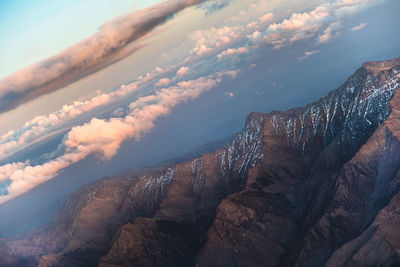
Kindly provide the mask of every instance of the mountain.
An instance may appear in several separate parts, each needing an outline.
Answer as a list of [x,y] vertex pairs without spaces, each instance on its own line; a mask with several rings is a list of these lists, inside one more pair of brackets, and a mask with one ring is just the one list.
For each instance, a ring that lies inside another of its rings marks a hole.
[[244,129],[231,139],[226,145],[212,153],[207,153],[185,162],[176,164],[172,162],[163,171],[156,168],[142,173],[103,179],[84,186],[70,196],[65,205],[50,223],[14,238],[0,240],[0,266],[7,266],[261,266],[400,266],[400,107],[400,58],[391,60],[366,63],[340,87],[319,100],[304,107],[281,112],[275,111],[268,114],[252,113],[248,116]]

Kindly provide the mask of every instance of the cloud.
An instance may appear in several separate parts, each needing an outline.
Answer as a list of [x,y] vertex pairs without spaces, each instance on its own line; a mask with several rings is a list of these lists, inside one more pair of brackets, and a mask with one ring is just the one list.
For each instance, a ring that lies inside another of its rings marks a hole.
[[268,13],[264,15],[259,19],[261,23],[262,22],[263,23],[271,21],[274,17],[275,16],[271,13]]
[[231,98],[235,97],[234,96],[233,92],[225,92],[224,94],[229,97]]
[[[261,15],[257,21],[251,22],[244,26],[243,25],[233,26],[225,26],[217,28],[213,27],[206,29],[196,31],[190,34],[189,38],[195,42],[194,46],[190,54],[197,56],[212,56],[216,53],[225,50],[232,49],[228,51],[232,52],[234,49],[238,52],[243,52],[245,48],[237,49],[239,48],[232,48],[232,46],[236,44],[247,40],[247,35],[249,34],[256,35],[256,30],[264,26],[274,18],[274,15],[269,12]],[[229,52],[225,52],[221,57],[225,57]],[[246,14],[246,12],[242,10],[240,13]]]
[[188,74],[190,70],[190,68],[188,67],[182,66],[184,67],[179,68],[179,70],[177,72],[177,76],[181,78],[182,77]]
[[172,81],[168,78],[163,78],[159,80],[155,85],[160,87],[169,85],[171,82]]
[[129,112],[125,117],[121,118],[100,119],[94,118],[89,122],[80,126],[73,127],[68,133],[64,139],[65,152],[61,155],[40,165],[30,166],[29,161],[6,164],[0,167],[0,182],[11,182],[7,188],[9,194],[0,196],[0,204],[4,203],[13,198],[27,192],[38,185],[51,179],[59,173],[63,169],[79,161],[84,159],[89,155],[94,154],[105,160],[111,159],[117,152],[124,141],[128,139],[139,139],[153,128],[156,120],[161,117],[167,115],[178,104],[197,98],[204,92],[209,90],[217,84],[221,82],[224,77],[236,77],[237,71],[231,71],[218,72],[218,73],[192,80],[179,82],[177,85],[161,89],[152,95],[142,97],[131,103],[128,108]]
[[[323,4],[308,12],[300,13],[294,13],[288,18],[280,22],[269,25],[267,29],[263,31],[259,29],[248,35],[248,39],[258,43],[261,37],[267,44],[272,45],[274,49],[278,49],[289,46],[296,42],[317,37],[317,45],[325,44],[327,43],[340,34],[339,30],[342,26],[341,21],[346,15],[353,13],[374,3],[378,2],[380,0],[344,0],[336,2]],[[254,28],[258,25],[255,21],[246,25],[250,29]]]
[[219,28],[212,27],[208,29],[196,31],[189,36],[192,40],[196,41],[195,46],[191,52],[201,56],[215,51],[215,49],[222,48],[234,43],[239,38],[243,37],[243,27],[239,26],[234,26],[232,27],[226,26]]
[[358,31],[362,29],[368,25],[366,23],[362,23],[358,25],[351,28],[351,31],[356,32],[354,31]]
[[230,57],[234,55],[236,55],[245,54],[250,52],[248,47],[247,46],[243,46],[243,47],[234,48],[230,48],[224,51],[218,55],[218,60],[220,60],[226,57]]
[[279,23],[275,23],[270,25],[264,34],[264,39],[267,43],[273,45],[274,49],[279,49],[285,46],[290,45],[297,41],[307,39],[313,36],[322,28],[324,20],[325,20],[330,16],[330,12],[327,6],[318,6],[313,10],[309,12],[303,13],[294,13],[288,18]]
[[23,127],[15,131],[12,130],[0,137],[0,160],[5,158],[43,139],[47,135],[54,133],[68,121],[73,119],[85,113],[117,101],[127,96],[138,89],[141,84],[150,80],[153,76],[146,76],[148,77],[139,82],[134,82],[128,85],[122,85],[118,90],[108,93],[101,93],[87,100],[77,100],[69,104],[63,105],[60,109],[45,116],[43,115],[37,116],[31,120],[26,122]]
[[[168,0],[147,8],[117,18],[102,25],[100,29],[96,34],[89,38],[52,57],[23,69],[0,81],[0,99],[4,104],[0,106],[0,111],[8,110],[20,104],[43,94],[51,92],[85,76],[107,66],[112,63],[120,59],[125,57],[144,45],[136,42],[150,32],[157,26],[163,23],[176,13],[185,8],[202,2],[202,0]],[[11,98],[15,100],[10,101],[6,100]]]
[[338,31],[342,26],[340,22],[338,21],[331,23],[318,38],[317,40],[317,44],[319,45],[321,44],[325,44],[329,42],[333,39],[339,36],[341,34]]
[[302,57],[298,58],[298,61],[301,61],[299,62],[303,61],[312,55],[316,54],[320,52],[319,50],[315,50],[311,51],[306,51]]

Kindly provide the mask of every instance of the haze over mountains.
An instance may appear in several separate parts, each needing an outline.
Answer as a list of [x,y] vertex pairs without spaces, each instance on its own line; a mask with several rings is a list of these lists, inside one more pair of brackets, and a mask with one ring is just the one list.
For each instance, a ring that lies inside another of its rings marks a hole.
[[340,87],[319,100],[304,107],[281,112],[275,111],[267,114],[253,113],[248,116],[245,127],[224,146],[217,150],[167,168],[124,177],[108,178],[84,186],[71,196],[52,222],[15,238],[1,240],[1,265],[52,266],[152,266],[156,265],[215,266],[235,265],[240,266],[322,266],[394,266],[399,265],[400,227],[399,201],[400,131],[400,58],[389,60],[366,63]]

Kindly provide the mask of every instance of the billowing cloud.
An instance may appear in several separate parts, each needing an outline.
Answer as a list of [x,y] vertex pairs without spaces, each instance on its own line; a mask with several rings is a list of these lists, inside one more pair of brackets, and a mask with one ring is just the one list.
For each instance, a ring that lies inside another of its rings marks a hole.
[[167,115],[178,104],[197,98],[204,92],[209,90],[217,84],[221,82],[224,76],[236,77],[237,71],[226,71],[193,80],[179,82],[177,85],[161,89],[154,94],[142,97],[131,103],[128,108],[129,111],[125,117],[119,118],[102,119],[94,118],[89,122],[80,126],[73,127],[68,133],[64,141],[65,152],[61,155],[40,165],[31,166],[28,161],[7,164],[0,167],[0,182],[8,181],[10,184],[7,188],[9,194],[0,196],[0,204],[26,192],[40,184],[45,182],[57,175],[61,170],[85,158],[89,155],[94,154],[106,160],[112,158],[117,152],[120,147],[122,142],[128,139],[139,139],[153,128],[155,122],[159,117]]
[[351,28],[351,31],[356,32],[354,31],[358,31],[366,27],[367,24],[366,23],[362,23],[358,25]]
[[212,27],[208,29],[204,30],[200,30],[193,33],[189,36],[191,39],[196,41],[195,47],[194,47],[192,52],[198,55],[204,55],[213,52],[217,48],[222,48],[234,43],[239,38],[243,37],[242,32],[243,34],[243,28],[240,26],[231,27],[227,26],[219,28]]
[[[279,49],[290,46],[297,42],[309,40],[313,41],[316,46],[328,43],[340,35],[340,31],[342,27],[342,21],[346,16],[381,0],[343,0],[334,2],[322,4],[307,12],[293,14],[279,22],[273,22],[275,15],[269,12],[263,14],[256,20],[245,24],[234,26],[222,26],[218,28],[213,27],[206,29],[196,31],[188,36],[194,41],[194,46],[191,52],[192,57],[194,56],[201,57],[217,55],[218,60],[233,55],[251,53],[252,50],[260,48],[266,44],[271,46],[275,49]],[[241,21],[238,17],[245,16],[250,10],[241,10],[238,15],[226,19],[227,22]],[[257,8],[258,4],[250,4],[253,13]],[[267,6],[269,5],[268,1],[258,1]]]
[[46,135],[53,133],[68,121],[73,119],[80,115],[93,110],[97,108],[105,106],[127,96],[138,89],[138,86],[149,80],[151,77],[149,76],[140,82],[134,82],[128,85],[122,85],[118,90],[108,93],[101,93],[87,100],[77,100],[69,104],[65,104],[58,110],[47,115],[43,115],[37,116],[31,120],[26,122],[23,127],[15,131],[12,130],[0,137],[0,160],[5,158],[13,154],[42,139]]
[[[337,2],[325,4],[318,6],[309,12],[299,13],[292,14],[289,18],[285,19],[281,22],[272,24],[263,32],[258,31],[248,35],[250,39],[257,39],[262,37],[265,42],[271,45],[276,49],[291,45],[298,41],[315,38],[316,37],[316,44],[318,45],[327,43],[340,34],[339,30],[341,27],[341,20],[347,15],[378,1],[379,0],[343,0]],[[248,24],[248,27],[254,27],[254,24]]]
[[181,66],[183,67],[179,68],[179,70],[178,70],[176,75],[179,77],[182,77],[188,74],[190,70],[190,68],[185,66]]
[[288,18],[279,23],[271,24],[268,28],[264,37],[264,40],[268,43],[274,46],[275,50],[281,48],[284,46],[290,45],[297,41],[307,39],[313,36],[321,29],[323,25],[323,21],[328,18],[330,14],[329,9],[325,6],[319,6],[310,12],[302,13],[294,13]]
[[275,16],[271,13],[268,13],[266,14],[261,17],[260,17],[259,21],[263,23],[271,21],[274,17]]
[[244,54],[249,53],[249,48],[246,46],[242,46],[244,47],[233,48],[229,48],[225,50],[221,53],[218,56],[218,60],[220,60],[226,57],[230,57],[236,55]]
[[168,78],[163,78],[159,80],[155,85],[160,87],[169,85],[171,82],[172,81]]
[[[134,12],[128,15],[119,17],[102,25],[98,33],[87,39],[52,57],[23,69],[0,81],[0,104],[1,102],[0,111],[4,111],[12,108],[39,95],[53,91],[62,87],[74,81],[98,70],[126,56],[143,46],[135,41],[143,37],[157,26],[163,23],[174,14],[187,7],[202,2],[202,0],[168,0],[150,7]],[[6,101],[11,98],[15,100]]]

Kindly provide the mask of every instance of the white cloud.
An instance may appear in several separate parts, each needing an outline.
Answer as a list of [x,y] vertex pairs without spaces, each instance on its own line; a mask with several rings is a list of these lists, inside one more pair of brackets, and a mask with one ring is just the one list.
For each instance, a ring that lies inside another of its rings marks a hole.
[[314,10],[304,13],[294,13],[288,18],[279,23],[275,23],[270,25],[264,34],[264,39],[267,43],[272,45],[275,49],[279,49],[285,46],[290,45],[297,41],[308,39],[312,37],[322,28],[325,21],[329,18],[330,14],[330,9],[325,5],[316,7]]
[[229,97],[231,98],[235,97],[234,96],[233,92],[225,92],[224,94]]
[[298,61],[303,61],[312,55],[316,54],[320,52],[319,50],[315,50],[311,51],[306,51],[302,57],[298,58]]
[[273,13],[268,13],[264,15],[258,20],[262,23],[269,22],[269,21],[273,20],[274,16]]
[[[252,33],[248,34],[248,39],[258,44],[261,37],[267,44],[272,45],[274,49],[279,49],[286,46],[289,46],[298,41],[310,39],[317,37],[317,45],[325,44],[341,34],[339,31],[342,27],[341,20],[347,15],[356,12],[380,0],[343,0],[336,2],[323,4],[308,12],[300,13],[294,13],[288,18],[276,23],[269,25],[267,29],[262,30],[258,28]],[[254,29],[260,24],[254,22],[247,24],[247,29]],[[360,25],[361,28],[366,25]]]
[[181,78],[182,77],[186,75],[190,72],[190,68],[185,66],[181,67],[177,72],[177,76]]
[[163,78],[159,80],[155,85],[160,87],[169,85],[171,82],[172,81],[168,78]]
[[356,32],[354,31],[358,31],[366,27],[367,25],[367,24],[363,22],[363,23],[360,24],[351,28],[351,31]]
[[190,39],[194,40],[196,42],[192,52],[200,56],[215,51],[216,49],[220,49],[232,44],[242,37],[243,29],[241,26],[235,26],[231,27],[225,26],[224,27],[218,28],[212,27],[208,29],[202,30],[197,31],[189,35]]
[[246,54],[250,52],[248,47],[246,46],[242,46],[244,47],[233,48],[229,48],[225,50],[221,53],[218,56],[218,60],[220,60],[226,57],[230,57],[235,55]]

